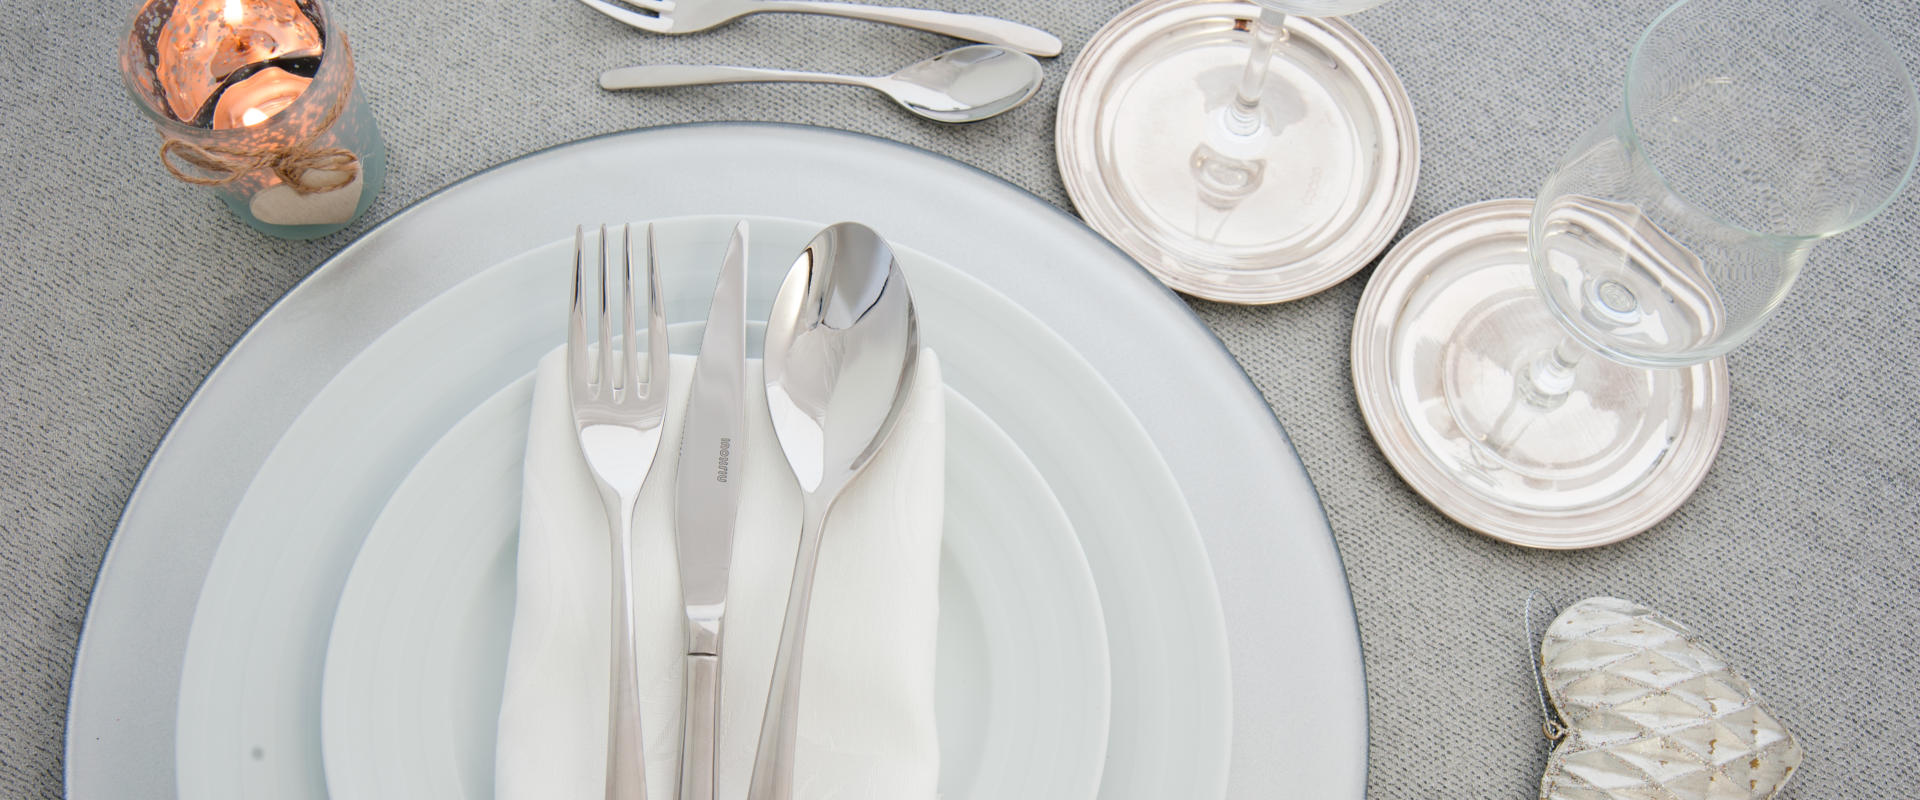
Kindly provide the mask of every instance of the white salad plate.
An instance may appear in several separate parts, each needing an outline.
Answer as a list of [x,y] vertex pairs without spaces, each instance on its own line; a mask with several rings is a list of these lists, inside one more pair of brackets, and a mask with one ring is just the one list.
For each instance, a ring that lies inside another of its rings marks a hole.
[[[1097,587],[1107,633],[1112,695],[1102,797],[1363,796],[1366,759],[1365,685],[1345,576],[1312,487],[1266,404],[1211,333],[1164,287],[1076,220],[1006,183],[948,159],[869,137],[797,126],[726,124],[651,129],[578,142],[490,169],[401,212],[340,252],[265,316],[210,376],[154,456],[129,505],[97,583],[75,668],[68,730],[67,785],[71,798],[321,796],[321,672],[334,611],[362,540],[405,475],[459,419],[520,376],[563,337],[558,273],[506,288],[522,299],[493,316],[465,317],[437,299],[490,288],[473,277],[586,223],[715,214],[869,223],[899,246],[947,383],[999,426],[1039,472],[1069,518]],[[685,322],[703,315],[713,272],[669,276],[669,317]],[[374,344],[405,329],[409,345],[387,354]],[[772,290],[756,288],[749,301],[763,308]]]
[[[522,378],[484,403],[448,432],[402,482],[366,538],[342,595],[327,648],[322,697],[322,741],[329,794],[366,800],[493,797],[495,733],[512,618],[521,475],[531,400],[531,378]],[[946,400],[948,449],[937,678],[943,798],[1027,798],[1094,797],[1105,753],[1108,678],[1106,640],[1094,584],[1069,522],[1036,470],[991,420],[951,390]]]

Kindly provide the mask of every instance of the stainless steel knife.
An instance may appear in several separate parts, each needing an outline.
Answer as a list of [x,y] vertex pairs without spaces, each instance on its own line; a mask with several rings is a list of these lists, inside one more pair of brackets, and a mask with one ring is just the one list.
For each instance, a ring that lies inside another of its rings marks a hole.
[[715,794],[722,634],[731,555],[746,451],[745,350],[744,314],[748,224],[743,221],[736,226],[726,250],[694,371],[680,451],[676,490],[676,537],[686,621],[685,705],[679,800],[712,800]]

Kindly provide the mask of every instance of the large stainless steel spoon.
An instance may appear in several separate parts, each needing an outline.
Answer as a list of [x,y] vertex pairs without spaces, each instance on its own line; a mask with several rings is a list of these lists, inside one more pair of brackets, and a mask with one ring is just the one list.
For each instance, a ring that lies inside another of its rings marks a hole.
[[600,85],[607,90],[647,89],[746,82],[813,82],[865,86],[885,93],[912,113],[940,122],[961,123],[984,120],[1020,106],[1036,93],[1044,78],[1040,64],[1033,57],[1000,46],[976,45],[957,48],[907,67],[891,75],[872,77],[727,66],[667,65],[634,66],[606,71],[600,77]]
[[865,467],[895,427],[915,370],[918,347],[916,317],[904,277],[888,245],[871,229],[855,223],[840,223],[824,230],[801,252],[779,291],[768,324],[763,357],[767,400],[775,434],[803,493],[803,523],[747,800],[785,800],[791,796],[801,668],[813,580],[825,521],[838,495]]

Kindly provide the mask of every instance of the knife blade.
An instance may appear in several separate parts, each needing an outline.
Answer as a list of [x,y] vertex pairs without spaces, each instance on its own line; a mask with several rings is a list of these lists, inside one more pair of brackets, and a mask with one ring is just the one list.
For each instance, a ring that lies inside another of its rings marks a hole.
[[676,484],[676,530],[678,559],[686,616],[686,683],[680,789],[680,800],[712,800],[717,780],[715,754],[718,729],[721,640],[733,539],[746,451],[745,350],[744,326],[748,224],[743,220],[734,229],[723,259],[695,368],[683,432]]

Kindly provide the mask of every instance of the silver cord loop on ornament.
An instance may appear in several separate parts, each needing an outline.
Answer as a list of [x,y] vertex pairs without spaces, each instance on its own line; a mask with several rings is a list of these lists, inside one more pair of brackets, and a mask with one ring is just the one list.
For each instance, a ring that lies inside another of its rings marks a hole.
[[1550,707],[1547,699],[1541,658],[1538,653],[1535,644],[1540,638],[1534,627],[1532,609],[1535,597],[1542,594],[1537,589],[1527,595],[1523,612],[1524,635],[1528,650],[1530,665],[1541,712],[1541,731],[1548,740],[1558,742],[1566,736],[1568,731],[1564,723]]

